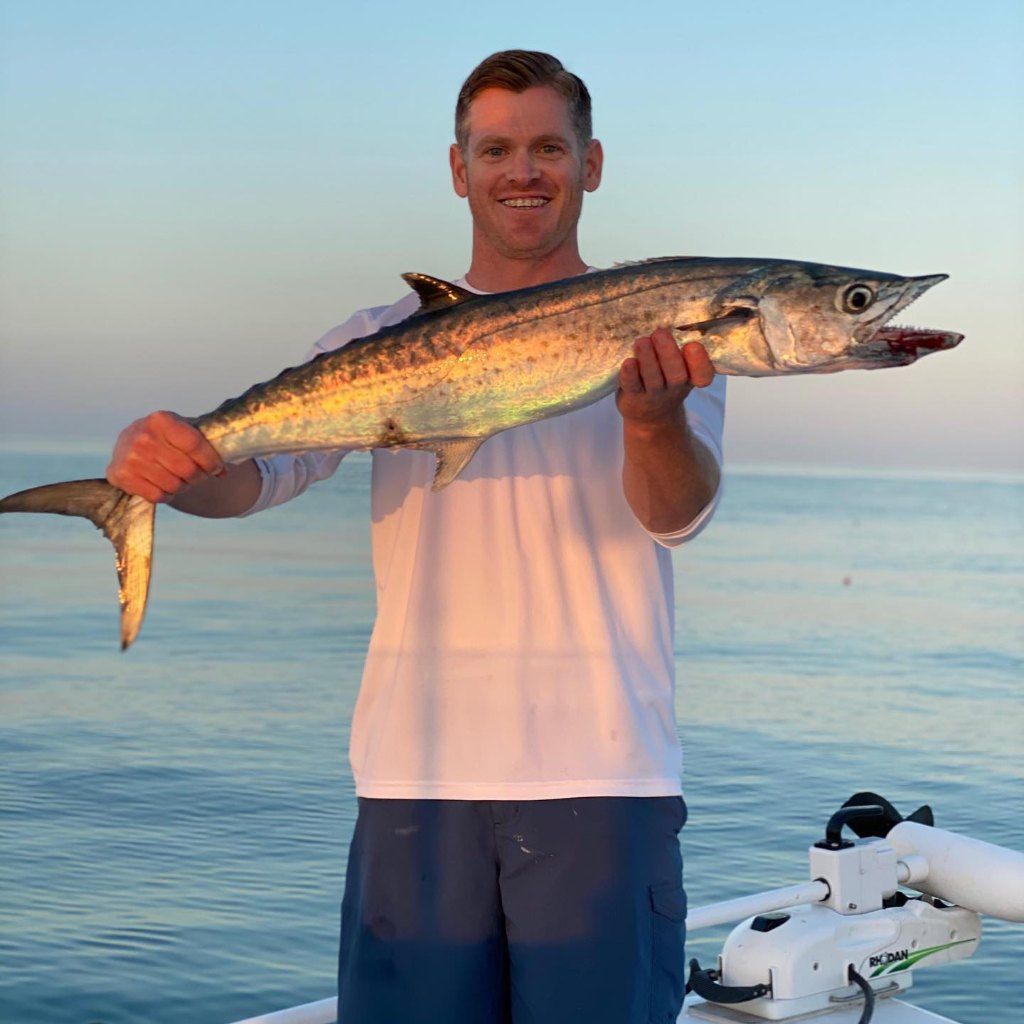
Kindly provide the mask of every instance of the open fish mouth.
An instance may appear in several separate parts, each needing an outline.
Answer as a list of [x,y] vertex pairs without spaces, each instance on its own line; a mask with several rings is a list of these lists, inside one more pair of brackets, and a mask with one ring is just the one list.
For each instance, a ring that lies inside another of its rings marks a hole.
[[939,329],[915,327],[896,324],[887,324],[880,328],[871,336],[869,344],[877,351],[899,357],[908,364],[914,362],[923,354],[954,348],[963,340],[964,334]]
[[903,311],[934,285],[947,279],[948,275],[940,274],[912,279],[908,290],[899,302],[894,303],[885,319],[862,343],[875,357],[885,360],[887,364],[909,365],[925,354],[954,348],[964,339],[964,334],[936,328],[927,328],[890,322],[896,314]]

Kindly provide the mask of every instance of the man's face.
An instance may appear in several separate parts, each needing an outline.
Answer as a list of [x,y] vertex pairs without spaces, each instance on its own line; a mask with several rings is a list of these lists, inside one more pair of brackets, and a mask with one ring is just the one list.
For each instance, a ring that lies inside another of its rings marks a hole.
[[539,86],[518,94],[502,88],[489,88],[476,95],[469,108],[466,152],[453,144],[450,156],[455,193],[468,199],[474,223],[474,255],[483,246],[505,258],[530,259],[549,256],[564,245],[576,246],[576,226],[581,212],[583,192],[596,190],[600,181],[602,160],[601,145],[594,139],[582,150],[572,126],[566,100],[550,86]]

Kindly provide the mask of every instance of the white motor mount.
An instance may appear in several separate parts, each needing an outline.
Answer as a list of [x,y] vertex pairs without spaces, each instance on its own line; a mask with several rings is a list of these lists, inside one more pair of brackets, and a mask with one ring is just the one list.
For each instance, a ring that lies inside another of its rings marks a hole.
[[978,914],[955,906],[936,905],[926,898],[908,900],[904,906],[845,916],[823,905],[805,906],[749,919],[732,930],[718,959],[718,974],[724,986],[752,986],[769,981],[770,995],[735,1004],[736,1009],[770,1021],[837,1007],[861,996],[861,989],[849,982],[851,967],[877,991],[894,992],[911,987],[913,968],[942,964],[971,956],[980,941],[981,922]]
[[[961,960],[975,953],[981,934],[980,912],[1010,920],[1024,920],[1024,854],[933,827],[931,809],[923,806],[906,820],[884,798],[872,793],[859,793],[829,820],[824,839],[809,848],[812,895],[801,893],[797,907],[791,893],[804,887],[774,890],[757,898],[759,913],[734,928],[718,958],[717,970],[703,970],[691,960],[690,986],[707,1001],[692,1007],[690,1015],[722,1020],[751,1019],[780,1020],[824,1013],[881,994],[889,995],[911,986],[913,969]],[[860,837],[850,841],[841,835],[847,825]],[[925,895],[910,897],[899,886],[912,887]]]

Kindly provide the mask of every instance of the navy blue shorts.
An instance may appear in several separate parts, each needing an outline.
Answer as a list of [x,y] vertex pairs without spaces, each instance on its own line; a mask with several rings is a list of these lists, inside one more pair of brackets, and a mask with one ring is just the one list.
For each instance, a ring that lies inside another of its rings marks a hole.
[[516,802],[360,799],[343,903],[339,965],[339,1024],[604,1024],[674,1024],[684,1001],[685,898],[678,833],[687,819],[683,798],[677,797],[600,797]]

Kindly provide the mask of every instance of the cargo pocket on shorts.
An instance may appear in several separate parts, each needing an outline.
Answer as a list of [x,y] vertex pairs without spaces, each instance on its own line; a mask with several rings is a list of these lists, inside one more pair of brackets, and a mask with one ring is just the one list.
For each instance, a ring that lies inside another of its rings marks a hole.
[[682,1007],[685,991],[685,921],[687,909],[687,898],[679,882],[671,881],[650,886],[649,890],[652,921],[651,986],[649,1006],[649,1024],[675,1024]]

